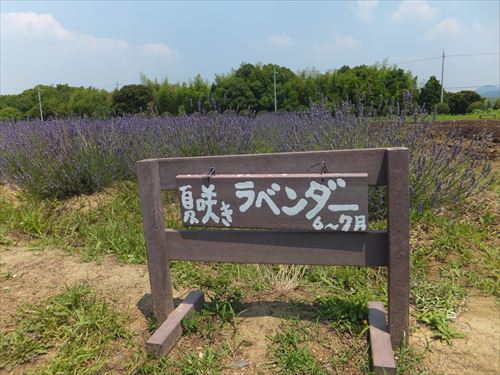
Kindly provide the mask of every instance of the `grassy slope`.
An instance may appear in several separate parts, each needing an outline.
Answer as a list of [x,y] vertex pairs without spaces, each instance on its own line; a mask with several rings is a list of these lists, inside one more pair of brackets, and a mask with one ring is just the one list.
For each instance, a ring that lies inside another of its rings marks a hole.
[[[297,311],[290,310],[276,333],[268,339],[267,358],[263,359],[270,370],[291,373],[298,367],[305,373],[318,374],[334,371],[368,372],[367,346],[364,335],[367,314],[366,301],[373,299],[385,300],[385,270],[353,267],[312,267],[305,270],[295,267],[246,266],[227,264],[205,264],[177,262],[173,264],[173,276],[176,286],[202,287],[212,298],[212,302],[200,313],[185,323],[187,339],[178,355],[157,361],[145,357],[139,342],[131,338],[118,314],[109,309],[103,301],[98,301],[86,287],[75,286],[66,293],[47,302],[54,310],[45,311],[41,306],[31,306],[19,312],[17,329],[1,336],[1,357],[4,365],[10,366],[43,356],[48,351],[55,353],[48,361],[33,370],[48,374],[59,369],[111,369],[114,365],[109,345],[130,345],[138,350],[123,365],[129,371],[148,373],[172,372],[190,374],[219,373],[244,342],[232,343],[237,327],[236,318],[244,303],[265,294],[285,288],[288,301],[310,309],[308,319],[296,319]],[[412,219],[411,261],[412,265],[411,283],[412,315],[419,325],[428,325],[438,338],[449,341],[461,336],[448,324],[456,315],[463,300],[469,292],[499,296],[498,280],[500,265],[495,254],[495,212],[499,199],[500,187],[498,183],[481,196],[481,203],[470,201],[466,207],[434,211]],[[80,252],[87,261],[105,254],[115,254],[122,262],[141,263],[146,261],[136,183],[123,182],[95,196],[76,198],[62,203],[33,201],[27,198],[0,195],[0,243],[11,244],[26,236],[36,246],[56,246]],[[406,347],[399,353],[400,373],[419,371],[419,354]],[[168,227],[179,227],[175,196],[167,193],[164,198]],[[73,337],[66,327],[73,326],[76,315],[91,327],[83,337]],[[334,351],[322,337],[341,343]],[[35,343],[20,340],[28,330]],[[102,341],[84,341],[94,335],[103,336]],[[76,344],[68,348],[60,344],[69,339]],[[63,322],[56,319],[61,310],[67,318]],[[100,355],[91,361],[90,356],[99,348]],[[195,347],[205,347],[200,356]],[[328,353],[320,358],[317,353],[322,350]]]

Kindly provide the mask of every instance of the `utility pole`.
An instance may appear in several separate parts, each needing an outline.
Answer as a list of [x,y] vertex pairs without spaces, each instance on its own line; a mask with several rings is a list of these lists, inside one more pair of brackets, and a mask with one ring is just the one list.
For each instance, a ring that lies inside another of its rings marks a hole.
[[277,112],[277,100],[276,83],[276,69],[274,66],[274,111]]
[[443,48],[442,58],[442,62],[441,79],[441,91],[440,102],[443,103],[444,95],[444,68],[445,52]]
[[39,108],[40,114],[40,118],[43,123],[43,116],[41,100],[40,90],[39,85],[37,88],[38,92]]

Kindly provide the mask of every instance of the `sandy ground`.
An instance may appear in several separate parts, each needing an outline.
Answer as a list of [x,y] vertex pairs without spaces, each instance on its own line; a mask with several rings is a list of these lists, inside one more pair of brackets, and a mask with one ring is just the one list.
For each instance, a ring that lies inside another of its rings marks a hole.
[[[466,304],[458,318],[452,325],[459,332],[465,334],[465,338],[453,340],[452,346],[445,342],[433,341],[430,346],[430,351],[424,362],[431,374],[500,374],[500,310],[499,305],[494,298],[486,297],[472,297],[467,300]],[[415,340],[421,343],[420,337]],[[424,333],[428,338],[430,333]]]
[[[146,316],[151,315],[151,301],[149,293],[149,284],[146,265],[124,265],[109,257],[100,262],[82,262],[78,256],[67,255],[57,250],[33,251],[17,247],[8,247],[2,246],[0,252],[0,328],[7,331],[13,328],[12,315],[18,306],[24,303],[36,303],[63,290],[65,286],[80,281],[85,281],[91,284],[97,292],[115,307],[127,313],[130,328],[145,340],[147,336],[147,325]],[[470,297],[454,325],[456,329],[466,334],[464,339],[455,339],[452,345],[431,340],[429,352],[424,362],[430,374],[500,374],[500,307],[493,297]],[[248,364],[240,373],[247,373],[252,369],[256,370],[264,364],[267,343],[265,337],[274,333],[280,324],[280,315],[273,310],[282,308],[278,301],[274,307],[272,303],[255,304],[250,312],[239,319],[237,341],[252,341],[252,349],[248,351],[244,350],[244,358],[234,357],[235,364],[241,361]],[[411,338],[411,342],[422,346],[423,336],[430,338],[430,332],[421,329]],[[184,297],[189,291],[175,291],[175,297]],[[233,373],[240,372],[233,368]]]
[[[10,328],[12,314],[23,303],[36,303],[62,291],[69,285],[79,282],[87,282],[95,289],[97,293],[116,308],[128,314],[130,328],[135,332],[147,332],[146,316],[151,316],[152,310],[147,269],[145,265],[129,265],[121,264],[111,257],[104,258],[101,263],[91,262],[82,262],[78,256],[69,255],[57,250],[34,251],[26,249],[0,246],[0,312],[0,329],[6,329]],[[183,292],[174,291],[174,297],[183,297]]]
[[[459,374],[500,374],[500,302],[493,297],[475,296],[470,296],[462,307],[457,319],[451,325],[456,331],[464,334],[465,338],[457,338],[452,341],[452,345],[448,345],[446,342],[432,339],[432,333],[429,329],[423,328],[418,329],[411,337],[411,344],[423,351],[426,346],[426,342],[430,343],[424,363],[430,374],[448,374],[452,375]],[[428,276],[429,280],[439,281],[439,265],[431,263]]]

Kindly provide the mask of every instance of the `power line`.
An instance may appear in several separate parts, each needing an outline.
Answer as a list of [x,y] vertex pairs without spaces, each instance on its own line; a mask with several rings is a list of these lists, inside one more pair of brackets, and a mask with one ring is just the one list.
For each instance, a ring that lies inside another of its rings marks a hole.
[[[461,57],[480,56],[495,55],[500,54],[500,50],[495,52],[483,52],[473,53],[455,54],[451,54],[445,56],[447,57]],[[441,55],[437,56],[435,56],[411,60],[403,61],[392,63],[394,65],[400,65],[404,64],[420,62],[427,61],[442,59]]]
[[393,63],[391,64],[395,65],[399,65],[411,63],[417,62],[428,61],[432,60],[441,59],[441,56],[436,56],[432,57],[418,59],[405,61]]
[[452,54],[446,56],[448,57],[456,57],[473,56],[480,56],[491,55],[495,55],[500,54],[500,51],[495,51],[497,52],[492,52],[476,53],[458,54]]
[[458,89],[475,88],[479,88],[485,86],[492,86],[496,88],[498,88],[498,85],[490,84],[488,85],[473,85],[461,86],[445,87],[445,89]]

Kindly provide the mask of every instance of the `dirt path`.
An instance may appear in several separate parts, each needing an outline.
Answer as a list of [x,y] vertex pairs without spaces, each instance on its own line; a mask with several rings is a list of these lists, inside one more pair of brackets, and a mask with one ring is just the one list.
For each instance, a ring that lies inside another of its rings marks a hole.
[[[98,294],[115,307],[129,315],[129,327],[135,332],[147,333],[147,323],[145,315],[151,314],[151,301],[147,269],[145,265],[127,265],[118,263],[113,257],[104,258],[101,263],[91,262],[82,262],[78,256],[69,255],[57,250],[33,251],[21,248],[0,247],[0,329],[10,328],[12,314],[22,303],[36,303],[55,294],[64,290],[66,286],[78,282],[88,282]],[[175,298],[183,293],[174,292]]]
[[[129,314],[129,328],[145,339],[147,335],[147,321],[145,315],[151,314],[151,303],[149,295],[149,284],[146,265],[125,265],[119,263],[111,257],[103,259],[102,263],[82,262],[78,256],[71,256],[57,250],[33,251],[21,248],[0,247],[0,330],[11,330],[13,312],[23,303],[36,303],[63,290],[65,286],[80,281],[86,281],[103,297],[115,307]],[[472,296],[454,324],[455,328],[467,336],[463,339],[455,339],[452,346],[433,340],[424,362],[430,374],[500,374],[500,308],[493,298]],[[238,338],[254,341],[251,355],[244,359],[255,366],[264,358],[266,345],[263,333],[270,334],[277,329],[280,319],[271,313],[259,316],[244,318],[238,325]],[[411,342],[422,342],[422,335],[430,336],[429,332],[420,331]],[[174,292],[176,297],[183,297],[188,290]]]
[[[457,319],[452,325],[459,332],[465,334],[465,338],[453,340],[453,344],[449,346],[446,342],[432,341],[427,355],[424,361],[426,367],[431,374],[490,374],[495,375],[500,374],[500,307],[493,297],[472,297],[467,300],[466,305]],[[417,337],[417,342],[422,343],[421,338]],[[425,336],[429,337],[429,332],[425,332]]]

